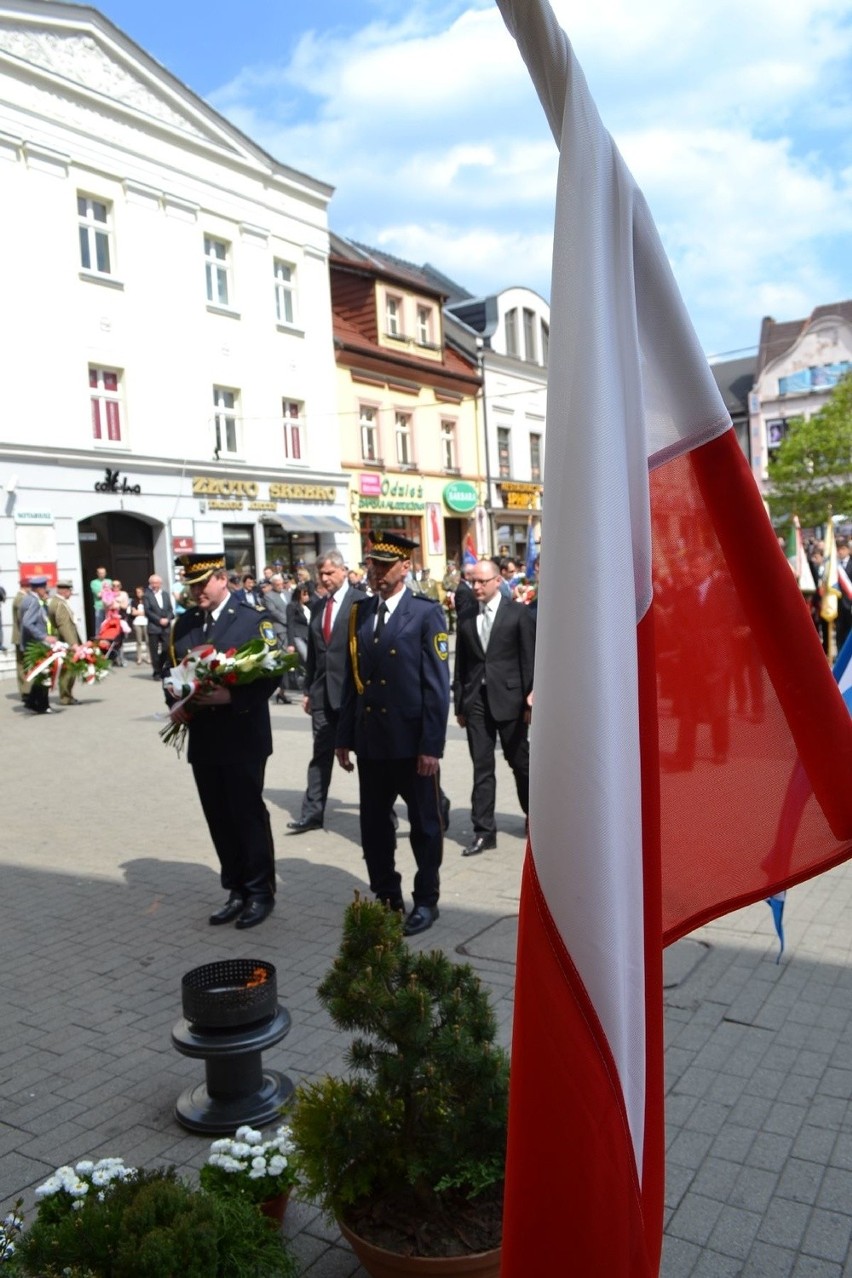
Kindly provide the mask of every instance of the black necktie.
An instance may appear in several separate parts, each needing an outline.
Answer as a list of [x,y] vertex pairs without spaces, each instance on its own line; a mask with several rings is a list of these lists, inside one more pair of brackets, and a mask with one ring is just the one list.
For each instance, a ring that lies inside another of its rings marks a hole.
[[379,607],[378,612],[378,618],[376,630],[376,636],[378,637],[384,628],[387,620],[388,610],[388,606],[386,602],[382,602]]
[[212,612],[205,610],[204,615],[203,633],[207,635],[212,627],[213,621]]

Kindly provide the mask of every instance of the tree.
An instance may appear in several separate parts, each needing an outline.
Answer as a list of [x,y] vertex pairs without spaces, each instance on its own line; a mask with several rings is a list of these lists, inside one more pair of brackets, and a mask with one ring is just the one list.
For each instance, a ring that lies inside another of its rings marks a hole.
[[772,516],[777,520],[788,520],[797,513],[803,527],[814,527],[824,523],[831,513],[852,515],[852,375],[846,375],[837,385],[823,407],[811,419],[797,418],[790,420],[788,433],[769,461],[768,472],[770,487],[767,498]]

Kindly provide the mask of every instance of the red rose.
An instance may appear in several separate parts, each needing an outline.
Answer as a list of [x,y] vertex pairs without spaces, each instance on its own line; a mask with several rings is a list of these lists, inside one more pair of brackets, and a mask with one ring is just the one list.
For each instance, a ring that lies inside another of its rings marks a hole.
[[237,647],[232,647],[226,650],[225,657],[233,657],[237,651]]
[[235,685],[238,681],[238,677],[237,673],[232,671],[225,674],[223,678],[223,683],[230,685]]

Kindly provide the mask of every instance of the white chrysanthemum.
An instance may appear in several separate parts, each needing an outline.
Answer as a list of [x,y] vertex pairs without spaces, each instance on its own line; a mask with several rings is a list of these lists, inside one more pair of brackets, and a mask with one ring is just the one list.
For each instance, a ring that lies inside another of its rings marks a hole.
[[72,1210],[81,1210],[84,1206],[82,1199],[76,1199],[71,1205]]
[[62,1186],[58,1178],[55,1175],[51,1177],[35,1190],[34,1195],[36,1201],[53,1196],[61,1190]]
[[76,1164],[75,1170],[79,1176],[90,1175],[94,1169],[94,1163],[90,1160],[82,1160]]
[[273,1176],[278,1176],[287,1168],[287,1159],[280,1155],[272,1156],[272,1158],[269,1163],[269,1174]]
[[232,1143],[230,1138],[222,1138],[211,1143],[210,1149],[212,1154],[223,1153],[230,1153],[231,1149]]
[[232,1153],[234,1157],[239,1158],[249,1157],[253,1153],[251,1146],[247,1143],[239,1141],[235,1141],[232,1148]]
[[258,1168],[252,1167],[248,1173],[249,1178],[256,1180],[262,1178],[266,1175],[265,1167]]

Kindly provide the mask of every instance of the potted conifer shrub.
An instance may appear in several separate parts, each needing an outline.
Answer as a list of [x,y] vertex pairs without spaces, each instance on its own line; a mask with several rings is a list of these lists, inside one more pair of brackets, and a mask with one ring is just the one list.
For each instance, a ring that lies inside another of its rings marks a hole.
[[471,966],[454,964],[441,950],[416,953],[404,941],[400,916],[383,905],[358,899],[346,910],[341,948],[317,995],[337,1026],[355,1034],[348,1051],[349,1077],[328,1076],[299,1088],[289,1117],[304,1189],[337,1221],[367,1271],[377,1278],[403,1273],[455,1272],[498,1275],[508,1096],[508,1057],[495,1043],[496,1023],[487,995]]

